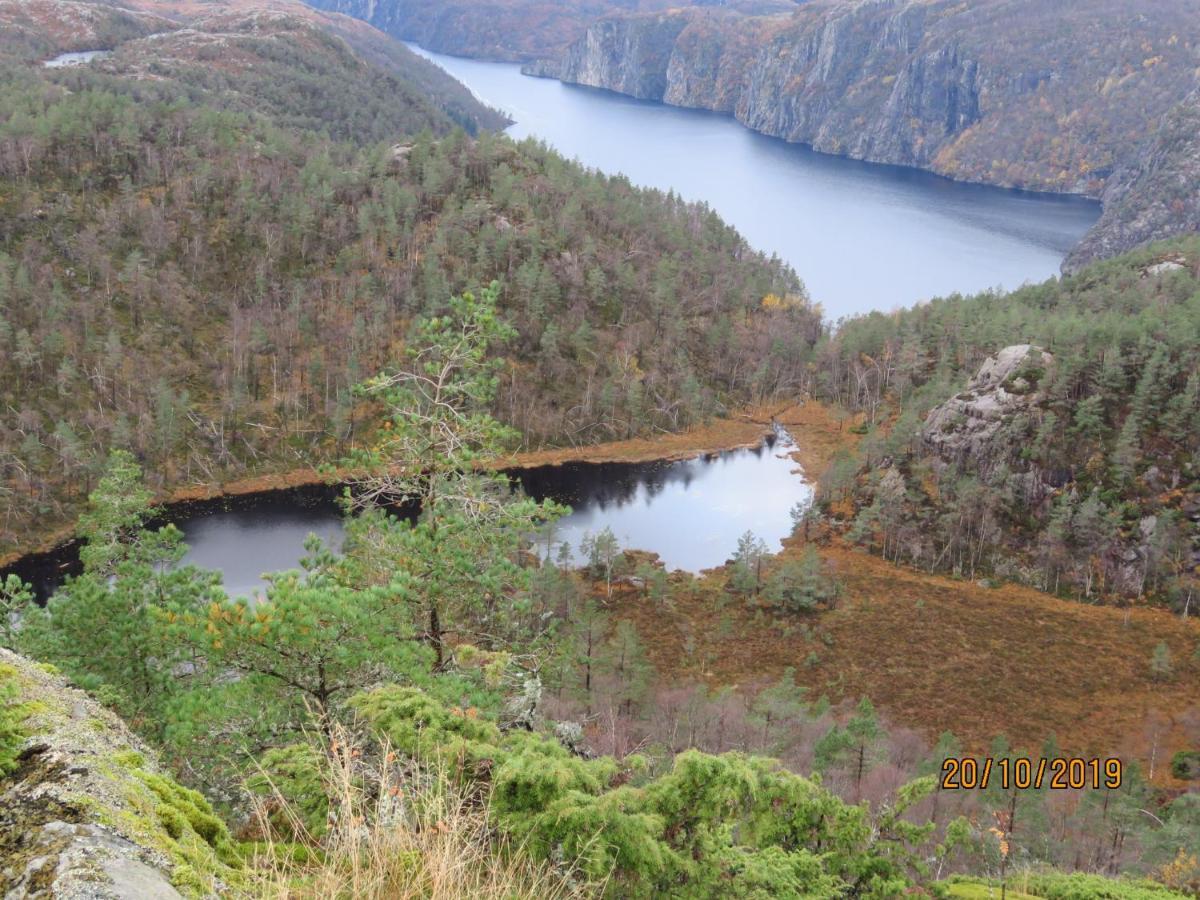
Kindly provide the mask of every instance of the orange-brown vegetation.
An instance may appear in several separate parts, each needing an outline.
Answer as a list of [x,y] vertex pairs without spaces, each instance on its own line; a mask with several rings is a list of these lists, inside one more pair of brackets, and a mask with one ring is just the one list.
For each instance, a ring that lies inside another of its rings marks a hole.
[[[1200,623],[1149,610],[1086,606],[1012,584],[993,588],[893,565],[834,538],[820,549],[844,586],[837,608],[803,615],[778,613],[725,591],[725,570],[710,572],[690,588],[675,589],[667,615],[631,595],[620,595],[619,614],[635,621],[654,666],[666,678],[697,678],[716,685],[750,685],[774,681],[790,666],[813,698],[826,694],[834,702],[868,696],[894,721],[924,731],[930,740],[946,729],[955,732],[969,749],[982,752],[1001,733],[1019,748],[1035,751],[1053,735],[1066,753],[1126,753],[1146,761],[1156,756],[1156,778],[1162,780],[1170,753],[1194,744],[1200,734],[1200,663],[1191,655],[1200,643]],[[1176,664],[1171,677],[1154,680],[1149,662],[1158,643],[1166,643]],[[804,543],[794,539],[780,557],[797,557]]]

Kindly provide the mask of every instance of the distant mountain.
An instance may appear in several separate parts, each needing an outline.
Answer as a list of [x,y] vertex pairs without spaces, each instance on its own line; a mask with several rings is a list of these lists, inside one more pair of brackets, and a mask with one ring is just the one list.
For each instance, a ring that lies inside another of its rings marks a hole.
[[1154,127],[1160,117],[1197,85],[1196,54],[1200,46],[1200,19],[1191,0],[1166,0],[1143,9],[1124,0],[1089,0],[1063,5],[1037,0],[914,0],[868,4],[837,0],[813,0],[785,16],[747,16],[723,10],[678,10],[667,14],[629,16],[597,22],[562,56],[557,73],[563,80],[624,92],[674,105],[714,109],[733,114],[748,127],[829,152],[868,160],[918,166],[958,179],[1032,189],[1098,196],[1112,172]]
[[1102,198],[1109,213],[1072,258],[1071,266],[1197,227],[1196,175],[1200,153],[1187,138],[1198,103],[1184,100],[1200,86],[1200,17],[1192,0],[1131,3],[1126,0],[1081,0],[1066,5],[1039,0],[810,0],[804,3],[566,3],[552,9],[521,0],[462,0],[450,5],[393,0],[315,0],[315,4],[364,18],[389,32],[453,54],[528,61],[526,72],[674,105],[723,112],[758,131],[836,155],[926,169],[958,180]]

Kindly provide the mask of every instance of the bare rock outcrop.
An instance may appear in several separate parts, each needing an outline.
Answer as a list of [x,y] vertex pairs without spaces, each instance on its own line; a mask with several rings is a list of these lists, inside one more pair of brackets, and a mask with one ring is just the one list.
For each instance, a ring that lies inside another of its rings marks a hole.
[[215,896],[221,892],[236,863],[227,832],[201,795],[183,788],[161,771],[152,751],[142,744],[118,717],[50,669],[0,648],[0,684],[16,685],[16,694],[6,701],[25,716],[20,727],[26,738],[18,753],[16,770],[0,778],[0,896],[6,898],[68,898],[74,900],[174,900],[187,896]]
[[970,461],[975,469],[983,471],[996,461],[1007,456],[1012,448],[998,445],[1001,430],[1018,415],[1034,409],[1043,397],[1039,387],[1054,363],[1052,355],[1032,345],[1022,344],[1007,347],[985,361],[964,391],[936,407],[928,415],[922,431],[924,443],[945,462],[960,464]]

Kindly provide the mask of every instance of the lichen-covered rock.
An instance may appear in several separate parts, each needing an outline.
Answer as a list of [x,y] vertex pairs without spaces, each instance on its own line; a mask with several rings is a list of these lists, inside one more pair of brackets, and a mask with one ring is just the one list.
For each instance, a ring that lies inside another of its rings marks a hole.
[[1017,415],[1036,407],[1043,397],[1040,387],[1053,363],[1053,357],[1039,348],[1026,344],[1006,347],[985,361],[964,391],[931,410],[926,419],[922,432],[925,443],[945,462],[962,463],[970,459],[976,469],[983,470],[999,455],[1008,453],[1011,448],[997,446],[997,434]]
[[182,787],[162,772],[154,756],[114,714],[48,668],[0,648],[0,681],[16,686],[16,699],[25,714],[21,727],[26,736],[14,770],[0,779],[0,895],[7,900],[29,897],[118,900],[174,900],[183,896],[215,896],[237,877],[238,862],[226,828],[201,795]]

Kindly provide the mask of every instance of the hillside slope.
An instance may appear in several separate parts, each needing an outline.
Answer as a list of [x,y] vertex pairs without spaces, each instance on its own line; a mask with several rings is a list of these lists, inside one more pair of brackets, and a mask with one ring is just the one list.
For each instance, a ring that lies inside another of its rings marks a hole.
[[[442,135],[459,126],[471,133],[505,126],[507,119],[477,101],[461,84],[392,40],[357,20],[316,12],[301,3],[279,0],[192,5],[172,0],[142,0],[136,9],[120,9],[103,4],[41,0],[32,4],[2,0],[0,18],[8,35],[0,48],[0,59],[27,66],[66,50],[105,49],[112,53],[88,67],[136,82],[147,96],[164,96],[164,90],[225,109],[273,114],[283,123],[361,142],[391,139],[427,128]],[[48,76],[69,81],[72,71],[51,71]]]
[[821,393],[865,412],[874,427],[855,458],[842,461],[823,486],[829,510],[850,524],[856,539],[893,559],[976,578],[988,573],[1090,600],[1157,601],[1189,615],[1200,605],[1200,342],[1200,238],[1180,238],[1086,268],[1077,275],[1005,294],[947,298],[887,316],[875,314],[850,321],[824,350]]
[[[171,49],[147,64],[126,43],[107,61],[68,71],[19,67],[5,84],[0,116],[0,324],[0,542],[10,548],[31,522],[60,522],[87,491],[110,445],[132,446],[150,466],[158,487],[211,482],[306,466],[344,453],[362,428],[349,388],[393,357],[415,316],[440,309],[452,294],[501,279],[504,311],[518,329],[496,410],[532,443],[578,444],[684,426],[787,384],[822,327],[794,273],[754,252],[709,209],[588,172],[533,143],[518,145],[494,135],[413,138],[391,147],[330,141],[325,131],[354,131],[364,110],[342,107],[361,92],[352,75],[361,64],[321,33],[269,15],[201,30],[191,27],[149,39]],[[408,105],[405,94],[384,92],[373,120],[394,143],[399,128],[429,129],[428,108]],[[330,49],[330,70],[306,80],[312,60],[290,49],[301,38]],[[220,67],[204,66],[203,49],[215,39],[223,49]]]
[[1072,252],[1064,265],[1064,271],[1076,272],[1090,262],[1111,256],[1151,241],[1200,230],[1200,93],[1199,89],[1167,113],[1157,130],[1145,141],[1140,149],[1109,181],[1103,196],[1104,212],[1100,220]]

